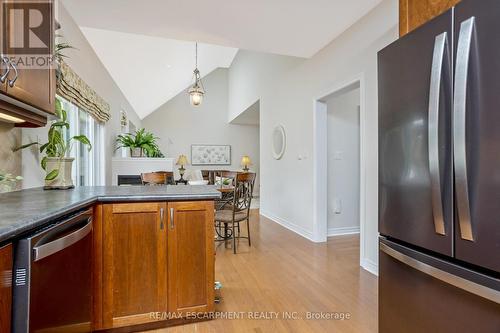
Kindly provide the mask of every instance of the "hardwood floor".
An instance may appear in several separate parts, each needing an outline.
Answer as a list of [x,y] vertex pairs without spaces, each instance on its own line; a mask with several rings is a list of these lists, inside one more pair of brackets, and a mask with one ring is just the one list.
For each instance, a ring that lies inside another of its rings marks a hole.
[[[330,238],[326,244],[315,244],[263,217],[256,210],[252,212],[251,226],[252,246],[248,247],[246,240],[239,240],[238,254],[234,255],[230,246],[226,249],[222,243],[216,250],[216,279],[223,284],[222,295],[224,301],[216,306],[219,316],[228,311],[235,313],[243,312],[242,319],[219,319],[187,325],[150,331],[160,333],[221,332],[233,333],[238,332],[272,333],[287,332],[377,332],[377,278],[359,267],[359,236],[345,236]],[[305,318],[307,312],[342,313],[350,313],[350,319],[343,320],[325,319],[309,320]],[[249,319],[250,311],[254,317],[278,315],[278,319]],[[283,319],[285,311],[291,316],[301,316],[301,319]]]

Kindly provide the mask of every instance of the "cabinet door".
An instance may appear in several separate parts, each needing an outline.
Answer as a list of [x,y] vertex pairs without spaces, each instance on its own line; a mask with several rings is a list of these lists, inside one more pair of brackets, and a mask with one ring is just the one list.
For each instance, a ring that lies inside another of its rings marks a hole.
[[169,203],[168,232],[168,308],[170,313],[179,313],[184,315],[190,312],[214,312],[214,306],[214,212],[214,206],[213,201],[203,201],[199,202],[183,202]]
[[103,328],[126,326],[154,321],[152,312],[165,312],[167,308],[167,256],[166,203],[121,203],[103,205],[103,235],[102,244],[103,260],[102,264],[103,270],[102,279],[103,301],[102,314]]
[[[31,38],[26,38],[26,33],[25,24],[18,24],[14,22],[19,16],[12,16],[13,18],[6,25],[6,30],[7,44],[11,46],[4,50],[17,64],[17,79],[12,86],[6,84],[6,94],[20,101],[51,114],[55,113],[54,109],[55,95],[55,72],[51,67],[49,61],[40,62],[41,57],[37,57],[35,62],[32,58],[35,54],[30,54],[23,48],[28,43],[32,43]],[[33,6],[43,6],[39,8],[43,14],[43,20],[49,20],[49,24],[42,23],[39,29],[44,31],[36,31],[45,36],[52,36],[48,46],[50,50],[49,54],[53,53],[54,25],[54,9],[48,13],[46,7],[47,2],[42,1],[38,4],[34,0],[28,4],[20,0],[13,0],[8,3],[6,8],[13,9],[22,9],[26,16],[26,12]],[[14,70],[11,68],[8,79],[14,79],[16,74]],[[27,62],[38,64],[38,66],[22,65]],[[17,42],[12,44],[10,39],[13,35]],[[18,46],[20,40],[23,40],[22,48]],[[47,41],[40,41],[38,43],[44,43]],[[30,31],[30,37],[34,34]],[[8,12],[5,16],[10,17]],[[42,57],[47,59],[48,55]],[[30,44],[30,48],[34,46]],[[16,45],[15,49],[12,45]]]
[[12,252],[12,248],[11,244],[5,246],[0,248],[0,332],[10,332],[11,324],[11,314],[12,292],[11,284],[12,282],[12,269],[13,263]]
[[399,0],[399,23],[400,37],[414,30],[428,21],[444,12],[457,4],[461,0]]

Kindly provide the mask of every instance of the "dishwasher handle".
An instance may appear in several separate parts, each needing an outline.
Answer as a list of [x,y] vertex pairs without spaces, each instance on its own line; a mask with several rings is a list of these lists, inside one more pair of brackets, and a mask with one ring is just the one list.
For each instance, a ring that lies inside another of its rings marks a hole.
[[[49,256],[65,249],[81,240],[88,235],[91,231],[93,226],[92,221],[92,216],[87,217],[87,223],[82,227],[69,234],[45,244],[38,246],[33,247],[33,261],[35,262],[43,259]],[[71,220],[81,217],[81,215],[85,215],[85,213],[75,217]]]

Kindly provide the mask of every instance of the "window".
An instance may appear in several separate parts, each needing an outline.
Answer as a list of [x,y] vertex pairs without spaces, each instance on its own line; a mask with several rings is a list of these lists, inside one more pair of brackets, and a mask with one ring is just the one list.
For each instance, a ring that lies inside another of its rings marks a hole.
[[77,141],[73,141],[73,146],[70,152],[70,156],[75,158],[73,165],[73,181],[76,186],[86,186],[103,185],[103,179],[104,175],[103,168],[104,164],[103,151],[103,126],[93,118],[86,112],[63,98],[58,97],[62,103],[62,107],[67,112],[70,125],[69,131],[66,131],[67,139],[76,135],[86,135],[92,144],[92,150],[88,151],[87,147]]

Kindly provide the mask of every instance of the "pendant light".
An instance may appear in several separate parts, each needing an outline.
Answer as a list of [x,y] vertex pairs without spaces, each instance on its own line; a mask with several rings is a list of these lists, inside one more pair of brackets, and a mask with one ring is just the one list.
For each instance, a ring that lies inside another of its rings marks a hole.
[[188,93],[190,96],[190,101],[191,105],[196,106],[194,107],[199,106],[202,102],[205,92],[202,81],[201,80],[201,76],[197,66],[198,52],[198,47],[196,42],[195,47],[195,69],[193,73],[194,84],[189,88]]

